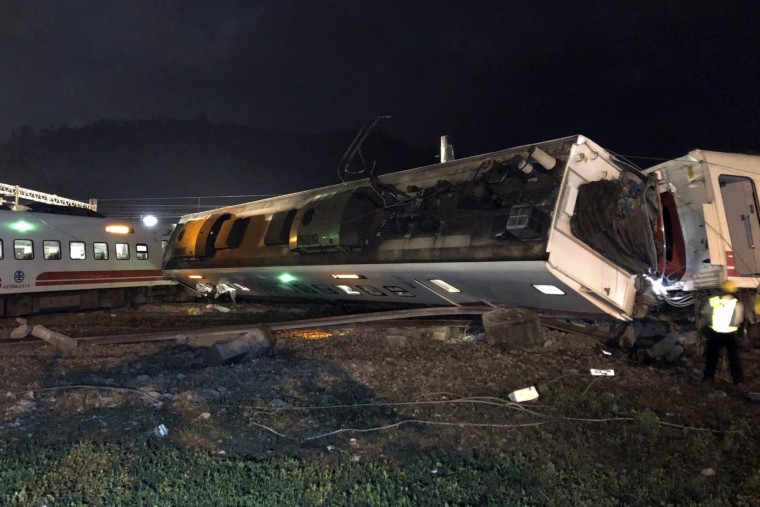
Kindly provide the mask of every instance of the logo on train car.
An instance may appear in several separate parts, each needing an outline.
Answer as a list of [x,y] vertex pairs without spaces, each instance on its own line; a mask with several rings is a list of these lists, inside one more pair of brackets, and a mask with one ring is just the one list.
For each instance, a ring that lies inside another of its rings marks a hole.
[[16,283],[14,284],[2,284],[3,289],[20,289],[29,288],[30,284],[26,283],[26,284],[23,283],[25,279],[25,273],[20,270],[14,272],[13,279]]

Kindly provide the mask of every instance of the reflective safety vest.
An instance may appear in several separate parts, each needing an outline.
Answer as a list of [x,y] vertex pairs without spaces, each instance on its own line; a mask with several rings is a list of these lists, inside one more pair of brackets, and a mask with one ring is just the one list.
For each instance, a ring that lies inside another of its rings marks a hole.
[[709,303],[712,310],[712,316],[711,329],[719,333],[731,333],[737,331],[739,327],[731,325],[737,302],[737,298],[725,299],[719,296],[716,296],[709,299]]

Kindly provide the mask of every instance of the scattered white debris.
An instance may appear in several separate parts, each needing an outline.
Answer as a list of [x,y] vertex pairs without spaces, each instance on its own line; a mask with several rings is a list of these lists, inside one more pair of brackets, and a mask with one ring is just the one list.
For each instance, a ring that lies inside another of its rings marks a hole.
[[614,376],[615,374],[614,370],[612,369],[592,369],[594,368],[590,369],[590,374],[593,376]]
[[612,356],[612,353],[608,351],[604,350],[602,350],[602,354],[606,356]]
[[154,433],[157,437],[161,438],[165,437],[169,434],[169,430],[168,429],[164,424],[160,424],[154,428]]
[[202,420],[206,420],[210,418],[211,416],[212,415],[208,412],[202,412],[198,417],[198,419]]
[[522,402],[535,400],[540,396],[534,385],[530,387],[525,388],[511,392],[508,396],[509,399],[514,402]]
[[708,477],[716,475],[716,471],[712,468],[706,468],[702,470],[701,469],[701,474],[706,477]]

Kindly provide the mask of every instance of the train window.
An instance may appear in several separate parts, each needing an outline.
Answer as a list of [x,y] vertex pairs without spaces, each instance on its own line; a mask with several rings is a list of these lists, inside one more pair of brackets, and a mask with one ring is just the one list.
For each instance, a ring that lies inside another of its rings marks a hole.
[[45,260],[59,260],[62,258],[60,241],[50,240],[44,240],[43,243],[43,256]]
[[86,250],[84,242],[78,242],[71,241],[69,247],[70,245],[70,258],[76,260],[81,260],[86,258]]
[[32,240],[22,239],[15,239],[14,242],[14,256],[16,260],[32,260],[34,257],[33,248],[33,244]]
[[94,242],[93,245],[93,254],[95,260],[106,260],[109,258],[108,249],[108,244],[103,242]]
[[372,286],[368,285],[357,285],[358,288],[363,291],[370,295],[377,296],[385,296],[387,295],[380,290]]
[[317,284],[313,284],[313,287],[324,293],[329,294],[337,294],[337,291],[336,291],[329,286],[327,285]]
[[141,260],[147,260],[148,258],[148,246],[145,244],[136,244],[136,259]]
[[267,229],[265,236],[264,242],[266,246],[288,245],[289,241],[290,232],[297,210],[296,209],[274,213]]
[[125,243],[115,243],[116,260],[129,260],[129,245]]
[[314,289],[310,287],[305,284],[293,284],[293,286],[302,291],[307,293],[311,293],[314,294],[318,292]]
[[277,292],[278,290],[276,286],[270,283],[266,282],[261,282],[257,285],[264,291],[273,292]]
[[348,285],[337,285],[335,286],[344,292],[349,295],[360,295],[361,293],[350,286]]
[[414,297],[414,295],[408,292],[404,289],[402,287],[396,286],[384,286],[385,289],[394,294],[398,296],[405,297]]
[[226,240],[227,247],[231,249],[238,248],[242,242],[243,235],[251,221],[251,217],[246,217],[248,218],[236,219],[233,223]]

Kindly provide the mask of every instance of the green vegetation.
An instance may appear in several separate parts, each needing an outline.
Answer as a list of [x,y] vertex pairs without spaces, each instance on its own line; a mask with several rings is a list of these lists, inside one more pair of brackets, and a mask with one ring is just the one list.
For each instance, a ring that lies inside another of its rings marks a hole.
[[[296,459],[287,457],[253,460],[244,456],[216,457],[212,454],[159,441],[133,452],[114,444],[90,441],[52,447],[28,443],[5,447],[0,458],[0,504],[8,506],[44,505],[55,506],[98,505],[108,506],[277,505],[365,505],[369,506],[426,505],[753,505],[760,496],[760,468],[743,480],[726,469],[711,477],[677,468],[690,460],[705,461],[713,453],[739,455],[744,453],[737,440],[676,430],[649,431],[658,426],[651,413],[633,423],[620,426],[619,438],[607,439],[592,448],[591,441],[600,437],[587,426],[573,426],[565,435],[573,440],[546,445],[547,434],[533,436],[544,448],[544,452],[518,453],[492,452],[464,457],[457,454],[434,457],[434,453],[406,460],[403,464],[391,460],[356,462],[344,453]],[[617,460],[613,440],[631,454],[624,460]],[[681,450],[679,455],[673,455],[674,444]]]

